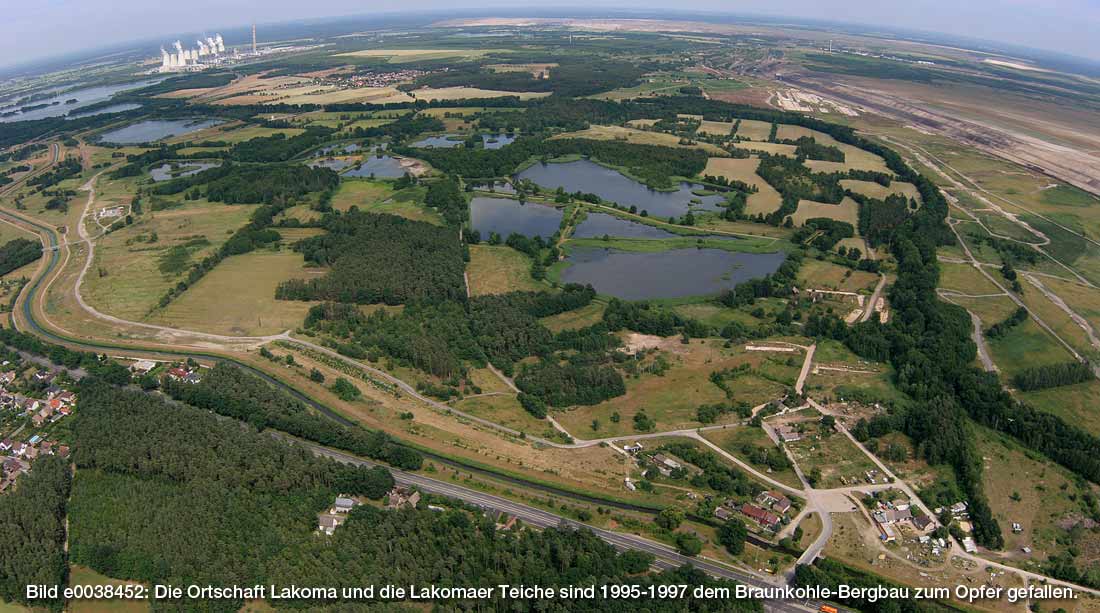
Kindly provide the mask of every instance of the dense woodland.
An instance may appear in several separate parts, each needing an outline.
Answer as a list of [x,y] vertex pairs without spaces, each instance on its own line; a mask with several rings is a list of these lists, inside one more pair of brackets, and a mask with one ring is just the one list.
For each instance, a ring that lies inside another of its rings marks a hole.
[[321,300],[365,304],[383,303],[393,305],[418,301],[465,300],[463,248],[454,229],[389,215],[362,212],[354,208],[345,214],[331,213],[325,215],[322,225],[328,233],[298,242],[294,248],[302,253],[310,264],[332,267],[330,271],[320,278],[286,281],[278,287],[276,298],[287,300]]
[[38,241],[22,238],[18,238],[7,242],[0,246],[0,276],[3,276],[26,265],[39,259],[42,254],[42,244]]
[[336,189],[340,180],[339,175],[328,168],[297,165],[279,165],[245,166],[228,163],[219,167],[211,168],[191,176],[178,178],[164,182],[152,188],[152,194],[168,195],[186,192],[193,199],[201,196],[212,202],[223,202],[229,204],[251,203],[285,205],[296,202],[308,193]]
[[[67,579],[68,571],[64,549],[66,504],[72,484],[69,463],[56,456],[45,456],[35,461],[30,472],[20,476],[13,491],[0,495],[0,601],[28,604],[25,587],[32,584],[63,585]],[[33,601],[34,606],[47,606],[52,610],[61,610],[62,601],[57,598],[45,601]]]
[[202,380],[196,384],[175,381],[166,377],[162,383],[164,391],[178,400],[249,424],[258,430],[273,429],[327,446],[348,451],[361,456],[384,461],[404,469],[418,469],[423,461],[418,453],[396,444],[383,432],[366,430],[363,426],[339,423],[330,417],[318,414],[294,397],[236,366],[222,362],[203,372]]

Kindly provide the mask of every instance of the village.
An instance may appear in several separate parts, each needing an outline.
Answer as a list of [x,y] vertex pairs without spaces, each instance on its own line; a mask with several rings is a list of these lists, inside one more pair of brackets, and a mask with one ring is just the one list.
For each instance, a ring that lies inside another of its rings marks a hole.
[[64,458],[70,454],[69,446],[60,442],[63,437],[54,424],[71,415],[76,408],[77,395],[66,388],[71,381],[69,375],[43,369],[39,369],[10,360],[4,360],[0,367],[7,369],[0,373],[0,459],[0,494],[10,489],[19,477],[30,470],[31,464],[38,457],[56,454]]

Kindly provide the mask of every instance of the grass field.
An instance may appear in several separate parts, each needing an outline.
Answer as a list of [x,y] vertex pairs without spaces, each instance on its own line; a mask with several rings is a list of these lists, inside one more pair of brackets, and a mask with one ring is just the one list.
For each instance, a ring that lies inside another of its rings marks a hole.
[[[574,408],[554,416],[563,426],[580,438],[634,434],[633,416],[642,410],[655,421],[657,431],[671,430],[697,426],[696,409],[700,405],[727,401],[725,394],[708,379],[712,371],[748,363],[765,372],[768,376],[785,378],[797,375],[797,368],[772,364],[764,355],[746,353],[742,347],[723,348],[720,340],[693,340],[690,345],[681,345],[679,338],[668,338],[661,341],[660,353],[670,366],[663,375],[644,374],[626,379],[627,393],[594,406]],[[749,373],[733,379],[729,383],[735,392],[735,400],[748,402],[754,406],[780,396],[786,385]],[[600,429],[594,432],[590,425],[594,419],[600,422]],[[620,421],[616,424],[611,418],[614,413],[619,413]],[[727,421],[739,418],[728,414],[723,419]]]
[[270,128],[252,125],[246,125],[235,129],[221,130],[222,126],[217,126],[198,132],[184,135],[183,140],[196,142],[213,141],[222,141],[232,144],[262,137],[267,137],[282,133],[288,138],[302,134],[305,129],[295,128]]
[[[747,447],[766,449],[767,453],[781,456],[785,453],[776,445],[762,428],[747,426],[732,426],[724,429],[706,431],[702,435],[708,440],[735,456],[749,463],[753,464],[743,451]],[[802,485],[792,467],[779,471],[774,471],[766,465],[754,465],[759,470],[767,474],[774,479],[789,486],[801,489]]]
[[801,200],[796,211],[791,217],[795,226],[801,226],[808,219],[823,217],[850,223],[854,227],[858,227],[858,204],[850,198],[846,197],[838,204],[830,204],[817,202],[809,200]]
[[551,92],[518,92],[482,89],[471,87],[448,87],[446,88],[425,88],[414,90],[409,93],[418,100],[453,100],[478,99],[504,97],[517,97],[522,100],[546,97]]
[[734,123],[730,122],[710,121],[705,120],[701,122],[697,132],[703,134],[718,136],[731,136]]
[[584,307],[540,319],[540,322],[550,330],[555,333],[563,330],[583,328],[597,323],[602,320],[606,307],[606,303],[600,300],[596,300]]
[[[232,232],[246,223],[255,207],[209,203],[203,200],[190,202],[177,208],[147,213],[132,224],[97,240],[95,260],[85,280],[82,291],[87,301],[99,310],[125,319],[140,320],[155,306],[162,295],[178,282],[179,275],[186,274],[186,266],[177,273],[160,271],[161,258],[172,247],[192,244],[189,262],[196,262],[211,253],[227,239]],[[148,242],[154,232],[157,236],[157,242]]]
[[390,198],[394,194],[391,184],[383,182],[360,179],[342,179],[338,189],[333,196],[332,205],[335,210],[346,211],[354,205],[364,210]]
[[799,287],[811,287],[817,289],[827,289],[837,291],[846,291],[857,292],[863,290],[872,290],[878,280],[878,276],[872,273],[862,271],[858,271],[826,261],[805,258],[797,276]]
[[900,194],[912,199],[920,201],[920,196],[916,186],[910,183],[899,181],[892,181],[890,186],[886,187],[872,181],[867,181],[848,179],[842,179],[840,182],[841,186],[845,188],[872,198],[884,199],[891,194]]
[[1013,328],[1001,338],[988,340],[988,344],[993,360],[1007,380],[1017,373],[1027,368],[1068,361],[1073,359],[1067,350],[1033,321],[1029,319],[1023,323]]
[[712,302],[695,303],[681,304],[674,306],[673,310],[682,316],[699,320],[705,324],[719,329],[733,321],[737,321],[751,327],[757,326],[761,322],[741,309],[728,308]]
[[865,482],[863,476],[866,471],[876,468],[872,461],[843,435],[824,428],[815,419],[805,423],[805,431],[801,440],[785,444],[803,472],[808,478],[816,472],[820,474],[820,478],[814,486],[818,488],[842,487],[846,485],[854,485]]
[[471,295],[501,294],[513,291],[536,291],[547,288],[532,278],[530,273],[531,261],[526,255],[509,247],[501,245],[496,246],[480,245],[470,245],[470,260],[467,267]]
[[639,130],[618,126],[593,125],[586,130],[561,134],[551,138],[581,138],[595,140],[611,140],[622,141],[634,144],[644,144],[676,147],[697,148],[714,155],[726,155],[721,148],[711,144],[702,142],[692,145],[681,145],[679,136],[661,132]]
[[522,408],[515,394],[502,394],[498,395],[470,397],[456,402],[451,405],[457,409],[485,419],[534,435],[542,436],[553,427],[546,420],[538,419]]
[[940,278],[939,287],[970,295],[980,295],[1001,293],[1001,290],[979,271],[969,264],[959,264],[947,262],[939,263],[940,271]]
[[747,198],[746,213],[750,215],[771,213],[779,208],[782,199],[778,191],[759,176],[756,171],[759,166],[759,159],[755,157],[742,159],[728,158],[713,158],[708,159],[703,175],[720,176],[730,180],[738,180],[750,185],[755,185],[758,191]]
[[[94,600],[72,599],[68,609],[72,613],[141,613],[151,610],[148,601],[140,600],[123,600],[119,599],[105,600]],[[110,578],[100,574],[89,568],[75,565],[70,569],[69,586],[83,585],[87,586],[104,585],[126,585],[135,583]]]
[[1069,423],[1082,428],[1096,436],[1100,436],[1100,381],[1092,380],[1081,384],[1052,388],[1019,394],[1020,398],[1038,409],[1061,417]]
[[1072,309],[1079,315],[1083,317],[1093,326],[1094,330],[1100,331],[1100,291],[1075,282],[1061,280],[1045,277],[1041,279],[1044,285],[1056,294]]
[[424,188],[416,187],[394,192],[390,185],[382,182],[359,179],[344,179],[333,199],[333,208],[339,210],[346,210],[356,205],[360,210],[394,215],[443,226],[443,221],[439,214],[423,205]]
[[301,254],[285,248],[279,251],[262,250],[227,258],[165,308],[159,310],[149,319],[150,323],[211,333],[248,336],[274,334],[300,326],[312,302],[274,300],[275,287],[281,282],[293,278],[308,278],[311,272],[304,268],[304,260]]

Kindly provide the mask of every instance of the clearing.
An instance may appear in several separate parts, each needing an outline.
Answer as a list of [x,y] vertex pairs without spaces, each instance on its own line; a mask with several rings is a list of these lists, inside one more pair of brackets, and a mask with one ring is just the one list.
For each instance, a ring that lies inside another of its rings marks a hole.
[[499,294],[515,291],[538,291],[547,288],[530,276],[531,262],[526,255],[509,247],[501,245],[495,246],[478,244],[470,246],[470,260],[467,266],[470,293],[474,296],[490,294]]

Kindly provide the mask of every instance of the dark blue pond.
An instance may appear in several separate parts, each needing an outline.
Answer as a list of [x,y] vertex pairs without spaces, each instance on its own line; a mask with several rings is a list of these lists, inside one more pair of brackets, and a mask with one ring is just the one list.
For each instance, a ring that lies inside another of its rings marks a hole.
[[168,137],[182,135],[191,133],[224,123],[221,119],[181,119],[179,120],[146,120],[104,133],[101,137],[102,142],[118,144],[132,144],[154,142]]
[[586,218],[575,227],[571,236],[575,238],[601,238],[606,235],[612,237],[653,239],[678,238],[676,234],[651,226],[603,213],[588,212]]
[[504,198],[474,197],[470,203],[471,217],[471,227],[479,232],[483,240],[487,240],[492,231],[504,238],[513,233],[548,238],[558,231],[563,213],[556,208],[540,204],[528,203],[522,206],[518,201]]
[[674,191],[661,191],[651,190],[643,184],[627,177],[616,171],[587,160],[580,160],[566,163],[538,163],[517,174],[517,178],[530,180],[542,187],[553,190],[561,187],[570,192],[578,191],[595,194],[605,200],[627,206],[636,206],[638,211],[647,211],[650,216],[664,218],[683,215],[690,209],[714,211],[720,210],[725,198],[721,195],[699,197],[690,192],[699,186],[684,182]]
[[722,249],[704,248],[677,249],[660,252],[631,252],[608,249],[583,247],[571,249],[566,261],[570,264],[561,274],[561,281],[568,283],[591,284],[599,293],[630,300],[673,298],[716,294],[741,282],[775,272],[785,259],[783,252],[759,254],[731,252]]

